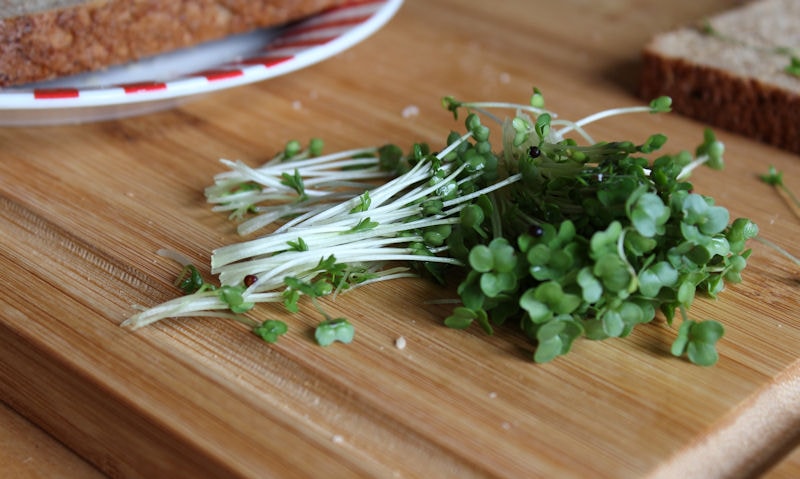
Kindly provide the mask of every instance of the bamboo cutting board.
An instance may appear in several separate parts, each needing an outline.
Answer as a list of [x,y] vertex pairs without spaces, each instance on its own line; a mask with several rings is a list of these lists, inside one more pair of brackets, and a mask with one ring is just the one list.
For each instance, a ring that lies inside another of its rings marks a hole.
[[[292,139],[325,138],[328,151],[393,142],[405,147],[418,140],[439,147],[448,130],[461,128],[438,103],[444,94],[471,100],[525,101],[533,85],[544,91],[550,107],[574,119],[603,108],[642,103],[633,95],[639,49],[652,34],[732,6],[735,1],[545,1],[408,0],[388,26],[363,43],[329,61],[285,77],[214,94],[169,111],[135,118],[84,125],[0,130],[0,269],[4,283],[0,295],[0,398],[112,477],[631,477],[743,477],[765,470],[800,441],[800,328],[797,269],[771,250],[756,243],[743,284],[730,287],[715,301],[698,299],[692,315],[719,319],[726,327],[719,364],[706,369],[669,356],[673,332],[661,323],[639,328],[629,339],[598,342],[580,341],[569,355],[542,366],[531,363],[531,347],[510,330],[489,337],[478,331],[452,331],[441,325],[449,309],[434,302],[453,293],[413,278],[360,289],[325,304],[331,314],[347,316],[358,330],[354,344],[318,348],[309,334],[319,318],[303,313],[289,317],[275,307],[257,307],[255,318],[283,317],[291,331],[275,345],[265,345],[236,324],[210,319],[170,320],[134,333],[118,326],[138,305],[152,305],[173,297],[174,265],[154,253],[161,247],[176,249],[204,265],[212,249],[239,239],[224,215],[211,212],[202,195],[223,157],[259,164]],[[764,236],[797,254],[800,219],[781,196],[755,178],[771,163],[784,172],[785,181],[800,190],[798,157],[733,135],[717,132],[726,145],[726,170],[696,173],[692,183],[737,215],[754,219]],[[676,115],[618,118],[591,129],[597,138],[642,139],[654,132],[667,133],[671,150],[695,147],[704,126]],[[400,335],[408,342],[403,350],[393,345]]]

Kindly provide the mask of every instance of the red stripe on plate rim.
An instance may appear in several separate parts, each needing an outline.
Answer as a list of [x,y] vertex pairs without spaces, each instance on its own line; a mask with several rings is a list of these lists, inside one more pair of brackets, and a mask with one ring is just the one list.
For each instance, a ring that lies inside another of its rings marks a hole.
[[205,77],[209,81],[213,82],[214,81],[224,80],[239,77],[244,75],[244,72],[240,69],[236,69],[234,70],[210,70],[199,72],[191,76]]
[[133,94],[143,92],[149,92],[153,91],[164,90],[167,88],[167,84],[163,82],[143,82],[139,83],[131,83],[118,85],[124,90],[125,94]]
[[75,88],[64,88],[60,89],[35,89],[33,92],[34,99],[39,100],[62,99],[78,98],[80,95],[79,89]]

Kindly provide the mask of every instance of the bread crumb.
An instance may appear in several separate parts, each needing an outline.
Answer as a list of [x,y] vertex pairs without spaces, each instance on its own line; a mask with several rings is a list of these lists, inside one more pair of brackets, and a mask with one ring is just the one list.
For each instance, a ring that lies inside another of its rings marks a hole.
[[499,80],[501,84],[507,84],[510,82],[511,78],[509,73],[503,72],[501,74],[500,72]]
[[406,340],[402,335],[395,340],[395,346],[396,348],[401,350],[405,349],[405,348],[407,344]]
[[298,100],[296,100],[292,102],[292,108],[295,110],[301,110],[302,108],[302,102]]
[[420,111],[418,107],[415,105],[408,105],[403,109],[402,114],[403,118],[407,119],[413,117],[418,116]]
[[345,441],[344,440],[343,436],[336,434],[337,435],[333,435],[331,439],[332,441],[333,442],[337,444],[341,444]]
[[506,430],[510,430],[511,428],[511,424],[508,422],[503,422],[501,425],[502,429]]
[[491,399],[495,399],[497,397],[497,393],[493,391],[489,393],[489,398]]

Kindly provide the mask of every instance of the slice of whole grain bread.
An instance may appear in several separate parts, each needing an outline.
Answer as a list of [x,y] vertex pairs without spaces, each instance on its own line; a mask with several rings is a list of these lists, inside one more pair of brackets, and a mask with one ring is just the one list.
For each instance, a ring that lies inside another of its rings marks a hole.
[[800,153],[800,74],[787,71],[794,57],[800,56],[800,0],[758,0],[713,17],[695,26],[657,35],[643,50],[639,94],[647,100],[664,94],[672,97],[674,111],[715,126],[748,136],[787,150]]
[[310,15],[342,3],[344,0],[0,0],[0,87],[46,80],[69,75],[99,70],[145,57],[260,28],[278,25]]

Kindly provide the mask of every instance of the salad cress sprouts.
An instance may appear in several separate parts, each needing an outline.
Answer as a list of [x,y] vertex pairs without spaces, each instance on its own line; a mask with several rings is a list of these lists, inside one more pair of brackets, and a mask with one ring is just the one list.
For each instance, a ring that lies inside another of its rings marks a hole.
[[[726,283],[740,282],[750,252],[745,243],[758,235],[758,227],[746,218],[731,220],[728,211],[709,197],[694,192],[687,179],[699,165],[722,168],[724,147],[709,129],[694,153],[655,154],[667,141],[666,135],[654,134],[639,144],[629,141],[595,141],[584,127],[609,116],[634,113],[660,113],[670,111],[670,98],[660,97],[648,105],[602,111],[573,122],[545,109],[543,93],[535,89],[528,103],[462,102],[447,96],[441,103],[457,118],[464,116],[465,133],[450,132],[443,149],[435,153],[426,144],[415,144],[407,154],[394,145],[322,155],[322,143],[315,139],[305,148],[295,141],[260,168],[223,160],[231,170],[218,175],[205,194],[216,210],[227,211],[240,222],[239,232],[245,235],[279,222],[271,233],[216,249],[211,256],[211,272],[219,278],[220,287],[209,286],[188,266],[180,284],[186,295],[137,313],[122,324],[135,329],[167,317],[216,316],[237,319],[270,343],[286,332],[286,324],[275,319],[259,323],[241,316],[258,302],[275,302],[296,313],[307,296],[324,319],[314,334],[320,345],[352,341],[354,328],[345,318],[332,318],[324,312],[317,299],[375,282],[422,274],[444,283],[445,267],[459,271],[458,304],[443,323],[460,330],[476,324],[488,333],[511,321],[536,345],[533,360],[544,363],[568,352],[579,337],[595,340],[628,336],[637,325],[651,322],[660,310],[669,325],[681,320],[671,352],[703,366],[717,362],[716,343],[724,332],[720,322],[690,318],[688,312],[698,290],[716,298]],[[498,125],[502,149],[495,153],[490,127],[485,122]],[[512,111],[512,119],[501,119],[496,110]]]

